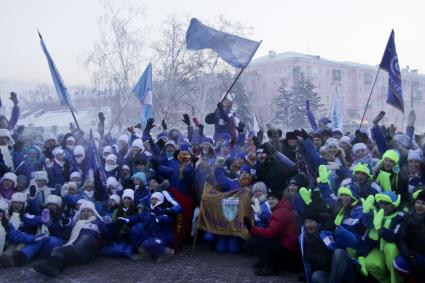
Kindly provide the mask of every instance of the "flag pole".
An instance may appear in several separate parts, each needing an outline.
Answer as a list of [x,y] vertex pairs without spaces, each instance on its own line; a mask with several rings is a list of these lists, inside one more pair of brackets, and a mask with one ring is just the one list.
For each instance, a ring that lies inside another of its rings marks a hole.
[[78,122],[73,111],[71,107],[69,105],[69,108],[74,120],[79,131],[81,132],[81,130],[79,126]]
[[223,102],[224,100],[230,92],[241,75],[246,68],[248,66],[252,59],[262,42],[262,40],[261,39],[257,46],[255,50],[252,54],[248,62],[240,71],[234,80],[230,87],[227,91],[223,98],[222,98],[220,102]]
[[371,98],[376,81],[377,81],[380,69],[380,67],[379,67],[376,73],[375,79],[374,79],[370,93],[365,107],[364,110],[362,118],[360,122],[360,124],[358,130],[360,130],[362,126],[367,109],[369,103]]

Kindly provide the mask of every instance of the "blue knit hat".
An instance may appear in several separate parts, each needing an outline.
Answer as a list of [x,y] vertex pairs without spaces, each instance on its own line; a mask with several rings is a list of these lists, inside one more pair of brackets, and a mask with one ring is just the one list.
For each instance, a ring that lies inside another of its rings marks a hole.
[[146,176],[144,172],[138,172],[134,174],[131,178],[131,179],[135,179],[136,178],[142,181],[142,182],[145,186],[147,183]]

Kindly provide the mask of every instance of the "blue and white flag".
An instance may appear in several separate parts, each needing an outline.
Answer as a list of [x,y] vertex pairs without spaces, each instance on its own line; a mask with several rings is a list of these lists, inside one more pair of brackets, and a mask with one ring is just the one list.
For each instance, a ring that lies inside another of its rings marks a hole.
[[334,130],[339,129],[342,133],[343,127],[342,106],[341,99],[339,92],[339,87],[337,84],[335,87],[335,93],[333,97],[331,112],[332,127]]
[[100,156],[95,143],[92,132],[92,129],[90,129],[89,139],[88,144],[88,150],[89,172],[89,177],[94,178],[94,173],[97,169],[98,170],[101,183],[106,188],[107,181],[106,174],[102,165],[100,158]]
[[203,24],[197,18],[192,18],[186,34],[186,48],[192,50],[212,49],[227,63],[237,68],[243,68],[247,66],[251,60],[261,42],[254,41],[211,28]]
[[61,105],[70,107],[71,111],[77,112],[72,102],[67,89],[58,71],[56,66],[47,49],[45,45],[42,37],[40,33],[37,34],[39,34],[41,46],[46,57],[49,67],[55,88],[59,98]]
[[396,50],[394,35],[394,30],[392,30],[383,56],[379,67],[384,70],[388,72],[389,78],[388,82],[389,86],[387,96],[387,103],[398,109],[404,113],[404,105],[402,92],[401,79],[401,75],[399,65],[398,58]]
[[152,65],[153,64],[149,63],[139,80],[133,89],[133,93],[138,97],[140,101],[143,105],[142,110],[142,124],[144,128],[148,119],[152,117]]

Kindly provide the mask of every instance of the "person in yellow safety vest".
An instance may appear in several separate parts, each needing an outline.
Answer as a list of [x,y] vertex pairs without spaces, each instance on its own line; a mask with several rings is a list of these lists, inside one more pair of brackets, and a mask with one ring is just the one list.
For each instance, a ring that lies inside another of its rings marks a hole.
[[373,225],[373,229],[369,232],[369,237],[375,240],[377,245],[368,254],[364,260],[366,270],[381,283],[392,283],[403,282],[397,272],[393,267],[393,262],[399,253],[396,244],[397,235],[404,213],[398,210],[402,198],[394,192],[384,192],[375,195],[375,200],[380,210],[374,210]]

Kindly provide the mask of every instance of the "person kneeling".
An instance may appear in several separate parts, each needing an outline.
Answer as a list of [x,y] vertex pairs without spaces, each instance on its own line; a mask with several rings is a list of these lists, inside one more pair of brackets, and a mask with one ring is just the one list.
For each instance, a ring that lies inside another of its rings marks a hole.
[[297,245],[298,229],[296,218],[292,211],[293,207],[286,199],[282,199],[281,193],[273,193],[269,195],[268,202],[272,213],[265,228],[257,226],[253,227],[248,217],[244,217],[244,224],[254,238],[249,239],[249,245],[253,253],[258,256],[258,263],[256,266],[255,274],[262,276],[277,275],[279,266],[276,264],[285,260],[289,260],[297,257],[298,249]]

